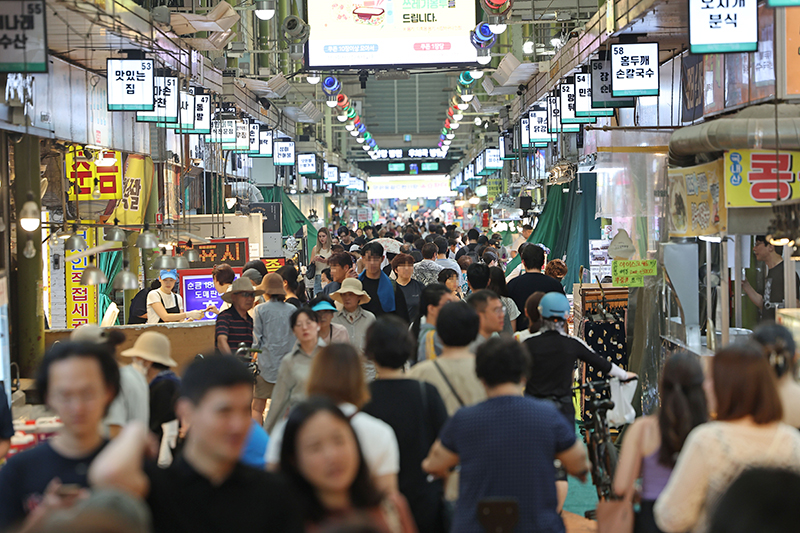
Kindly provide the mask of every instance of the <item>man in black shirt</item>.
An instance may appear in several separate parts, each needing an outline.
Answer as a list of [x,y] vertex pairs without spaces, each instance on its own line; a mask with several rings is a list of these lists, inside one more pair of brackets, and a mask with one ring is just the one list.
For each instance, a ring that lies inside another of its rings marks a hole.
[[463,255],[469,253],[474,252],[478,246],[478,241],[480,234],[477,229],[472,228],[467,232],[468,244],[462,247],[456,254],[455,260],[457,260]]
[[161,469],[151,462],[142,467],[142,461],[148,451],[148,435],[146,426],[135,423],[126,426],[118,437],[100,455],[92,466],[89,475],[93,486],[121,489],[146,499],[151,511],[154,533],[183,533],[237,531],[269,531],[299,533],[303,531],[302,521],[289,488],[278,475],[244,466],[239,459],[251,425],[252,375],[242,363],[231,357],[211,357],[196,361],[187,369],[182,382],[182,395],[177,404],[178,415],[190,428],[180,457],[168,469]]
[[106,444],[100,433],[100,425],[110,404],[119,391],[120,384],[119,367],[106,346],[68,342],[56,344],[46,355],[37,373],[37,389],[41,391],[48,406],[54,410],[63,423],[63,427],[55,437],[13,457],[0,470],[0,531],[5,531],[25,520],[24,529],[32,528],[56,509],[70,507],[86,491],[88,466]]
[[[565,294],[563,286],[556,280],[542,273],[545,257],[545,251],[538,245],[527,245],[521,253],[522,262],[525,269],[525,273],[510,281],[507,286],[509,294],[516,304],[518,309],[525,310],[527,299],[535,292],[558,292]],[[528,328],[528,320],[524,315],[520,315],[516,322],[516,330],[521,331]]]
[[[764,262],[768,270],[765,281],[764,294],[759,294],[749,283],[746,279],[742,280],[743,290],[748,297],[760,310],[762,320],[775,320],[776,308],[785,308],[784,265],[782,258],[783,247],[770,244],[765,236],[760,235],[755,238],[753,250],[756,260]],[[797,298],[800,298],[800,278],[796,277]],[[794,264],[790,267],[794,270]]]
[[362,248],[365,270],[358,278],[361,282],[363,289],[371,298],[370,302],[361,305],[364,309],[374,314],[376,318],[388,313],[396,314],[408,323],[407,306],[401,291],[396,291],[389,277],[380,269],[384,256],[384,250],[382,244],[375,242],[369,242]]

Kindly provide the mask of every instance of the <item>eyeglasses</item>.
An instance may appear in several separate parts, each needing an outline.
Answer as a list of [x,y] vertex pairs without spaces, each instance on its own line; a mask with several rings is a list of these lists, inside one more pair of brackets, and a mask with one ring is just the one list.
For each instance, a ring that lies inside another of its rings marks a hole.
[[255,293],[253,292],[239,292],[238,294],[243,297],[246,298],[255,298]]
[[310,321],[298,322],[300,321],[296,322],[295,327],[302,329],[310,328],[311,327],[318,324],[316,323],[318,322]]

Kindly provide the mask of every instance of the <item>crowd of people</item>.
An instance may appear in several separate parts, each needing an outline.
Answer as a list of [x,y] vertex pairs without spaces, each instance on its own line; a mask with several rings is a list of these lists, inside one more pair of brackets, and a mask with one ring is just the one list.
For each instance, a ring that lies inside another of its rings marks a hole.
[[[570,476],[585,481],[590,470],[586,447],[576,431],[572,389],[577,361],[583,361],[607,377],[631,381],[636,375],[602,358],[568,331],[571,308],[560,280],[567,273],[563,260],[547,260],[544,247],[521,241],[506,249],[496,237],[434,224],[422,231],[419,226],[320,230],[307,272],[288,265],[271,274],[258,261],[247,265],[238,280],[228,265],[214,267],[214,281],[226,305],[217,310],[214,349],[192,361],[179,376],[168,337],[152,330],[141,334],[132,348],[118,352],[122,339],[117,332],[86,325],[47,352],[37,375],[37,388],[64,425],[56,436],[11,458],[0,470],[0,530],[160,532],[233,531],[427,533],[493,531],[513,516],[515,532],[561,532]],[[640,492],[636,532],[784,531],[800,481],[800,386],[796,381],[796,347],[789,331],[770,322],[756,330],[750,343],[722,348],[706,365],[687,352],[669,355],[661,372],[659,412],[636,420],[625,432],[613,490],[624,502]],[[147,321],[185,320],[180,298],[171,291],[177,276],[162,270],[159,286],[147,296]],[[506,277],[506,262],[518,253],[521,271]]]

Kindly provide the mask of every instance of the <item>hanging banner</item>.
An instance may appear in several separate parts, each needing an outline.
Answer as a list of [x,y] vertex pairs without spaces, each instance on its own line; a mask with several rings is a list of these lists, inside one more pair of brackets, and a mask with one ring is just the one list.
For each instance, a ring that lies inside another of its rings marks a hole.
[[785,45],[779,57],[784,56],[783,65],[779,65],[784,73],[782,86],[779,88],[785,97],[792,98],[800,97],[800,7],[788,7],[784,9],[785,29]]
[[725,186],[725,198],[729,207],[768,207],[774,202],[800,198],[800,152],[781,151],[776,155],[775,150],[737,150],[725,152],[724,160]]
[[704,101],[703,97],[705,81],[704,80],[704,56],[688,54],[682,57],[681,68],[681,86],[683,97],[681,100],[681,119],[683,123],[696,121],[703,116]]
[[530,129],[530,139],[532,143],[550,142],[551,136],[548,130],[548,111],[546,106],[536,106],[529,111]]
[[575,113],[576,117],[590,117],[613,116],[614,112],[613,108],[603,109],[596,109],[592,108],[592,95],[590,73],[579,73],[575,75]]
[[[81,277],[88,264],[88,257],[72,261],[71,256],[76,255],[78,251],[65,250],[66,272],[66,315],[67,319],[66,326],[70,330],[85,324],[98,324],[97,301],[98,286],[84,286],[80,284]],[[95,231],[85,227],[77,229],[76,234],[84,238],[89,248],[95,246]]]
[[758,3],[754,1],[734,0],[689,0],[689,37],[691,54],[721,53],[730,52],[756,51],[758,47]]
[[611,62],[604,60],[591,60],[591,77],[590,75],[592,106],[593,109],[604,108],[616,108],[635,107],[635,99],[631,98],[612,97],[611,66]]
[[154,171],[153,161],[150,157],[137,154],[131,154],[126,157],[124,169],[124,184],[122,198],[118,201],[113,213],[107,222],[112,223],[115,218],[119,220],[121,225],[139,225],[143,224],[152,186]]
[[44,73],[48,72],[46,23],[45,4],[44,0],[5,0],[0,3],[0,46],[3,50],[0,56],[0,72],[25,73]]
[[561,121],[562,125],[567,124],[596,123],[596,118],[588,116],[580,117],[576,117],[576,89],[574,81],[574,77],[568,77],[565,82],[559,86],[560,96]]
[[164,189],[165,193],[164,206],[164,220],[170,220],[177,221],[180,215],[179,208],[179,191],[181,166],[177,164],[166,163],[164,166]]
[[644,287],[644,276],[655,276],[657,273],[657,261],[654,259],[650,260],[612,260],[612,286],[619,287]]
[[650,96],[659,94],[659,50],[658,43],[635,43],[631,44],[611,44],[612,95],[616,97],[623,96]]
[[157,77],[154,79],[153,98],[154,106],[153,111],[147,111],[137,112],[136,119],[139,122],[152,122],[177,123],[178,119],[179,102],[178,77]]
[[520,121],[520,132],[521,146],[526,149],[530,144],[530,122],[528,118],[521,118]]
[[727,230],[727,208],[725,200],[725,189],[721,182],[724,173],[723,159],[712,162],[690,167],[670,169],[668,175],[669,221],[669,237],[694,237],[704,235],[724,234]]
[[[101,155],[114,157],[115,163],[110,166],[97,167],[94,160],[88,161],[82,160],[93,156],[93,154],[86,153],[82,150],[77,150],[73,147],[68,150],[66,157],[67,176],[69,185],[68,196],[69,200],[87,201],[92,200],[117,200],[123,197],[121,152],[110,150],[103,150]],[[92,196],[97,188],[100,192],[100,196]]]

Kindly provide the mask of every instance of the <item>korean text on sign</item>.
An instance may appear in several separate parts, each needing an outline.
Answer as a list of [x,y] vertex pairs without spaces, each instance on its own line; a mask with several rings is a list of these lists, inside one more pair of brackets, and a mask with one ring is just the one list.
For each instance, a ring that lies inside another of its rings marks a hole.
[[776,157],[775,151],[745,150],[738,150],[725,153],[724,171],[725,175],[725,196],[728,206],[737,207],[748,207],[767,206],[776,201],[784,201],[800,197],[800,152],[781,151]]
[[[117,200],[123,198],[122,177],[122,166],[121,153],[117,151],[104,150],[102,155],[107,156],[111,155],[114,159],[114,164],[110,166],[97,166],[94,161],[86,161],[87,157],[82,150],[69,149],[66,158],[67,176],[70,187],[68,192],[70,201],[77,199],[82,201],[89,200]],[[98,198],[92,196],[96,188],[101,193]]]

